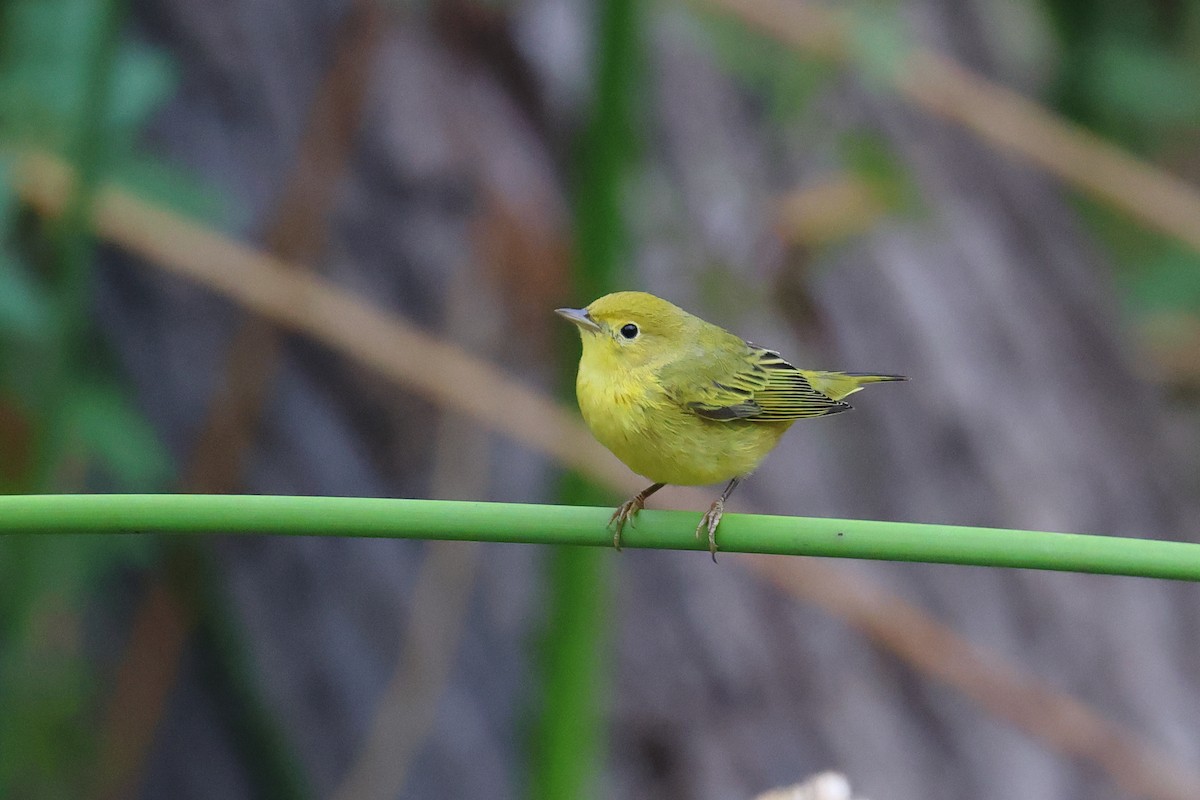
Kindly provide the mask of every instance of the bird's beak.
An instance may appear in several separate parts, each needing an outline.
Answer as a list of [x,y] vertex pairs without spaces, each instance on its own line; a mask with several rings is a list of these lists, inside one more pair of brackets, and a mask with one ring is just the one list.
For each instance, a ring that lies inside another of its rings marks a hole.
[[591,318],[586,309],[562,308],[558,308],[555,312],[584,330],[592,332],[598,332],[602,329],[599,324]]

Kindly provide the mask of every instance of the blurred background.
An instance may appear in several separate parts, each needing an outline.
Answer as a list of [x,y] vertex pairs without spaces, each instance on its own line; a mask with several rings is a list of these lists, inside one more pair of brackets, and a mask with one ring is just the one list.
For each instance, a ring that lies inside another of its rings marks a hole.
[[[130,491],[320,494],[616,504],[641,481],[608,468],[566,470],[551,401],[576,418],[571,386],[578,336],[550,312],[622,287],[650,290],[812,368],[904,372],[912,382],[864,393],[855,412],[797,426],[731,503],[731,510],[938,522],[1196,540],[1200,486],[1200,1],[886,0],[820,5],[783,0],[525,0],[5,0],[0,3],[0,489],[8,493]],[[960,567],[724,557],[715,567],[704,553],[558,550],[532,546],[223,536],[189,541],[158,537],[0,539],[0,798],[747,798],[834,768],[871,800],[1200,798],[1200,588],[1157,581]],[[702,509],[691,496],[665,494],[651,505]]]

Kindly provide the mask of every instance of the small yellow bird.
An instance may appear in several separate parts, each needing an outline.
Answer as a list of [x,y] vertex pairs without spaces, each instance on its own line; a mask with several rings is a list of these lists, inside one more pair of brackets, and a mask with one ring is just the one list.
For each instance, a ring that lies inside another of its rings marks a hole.
[[704,485],[728,480],[728,485],[702,518],[695,534],[706,532],[714,561],[717,548],[715,536],[726,502],[736,485],[757,467],[795,420],[838,413],[852,407],[842,400],[868,383],[905,380],[905,376],[815,371],[797,368],[772,351],[752,344],[653,295],[627,291],[605,295],[583,309],[562,308],[555,311],[579,327],[583,346],[575,387],[582,414],[593,435],[632,470],[654,482],[613,513],[614,546],[619,550],[622,530],[652,494],[667,484]]

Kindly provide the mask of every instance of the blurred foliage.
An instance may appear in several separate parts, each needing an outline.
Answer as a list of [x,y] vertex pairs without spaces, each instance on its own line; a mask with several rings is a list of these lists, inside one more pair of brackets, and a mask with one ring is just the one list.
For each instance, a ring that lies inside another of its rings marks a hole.
[[[100,178],[157,176],[157,183],[142,179],[180,206],[205,206],[202,191],[137,151],[139,132],[152,110],[172,91],[175,77],[165,57],[120,37],[123,4],[106,0],[13,0],[0,6],[0,492],[76,491],[94,487],[132,491],[160,490],[172,476],[169,460],[147,423],[129,402],[88,320],[93,242],[86,222],[89,199]],[[0,797],[80,797],[93,776],[96,681],[85,657],[86,607],[97,586],[119,566],[142,564],[150,555],[146,540],[73,537],[11,537],[0,540],[0,752]],[[24,150],[48,148],[72,160],[80,175],[74,211],[55,221],[41,220],[24,208],[15,193],[13,174]]]
[[844,135],[839,143],[839,151],[846,169],[869,186],[875,199],[891,212],[913,215],[923,214],[926,210],[920,190],[914,182],[909,171],[883,137],[875,133],[854,132]]
[[1062,112],[1104,136],[1111,138],[1152,157],[1158,148],[1177,135],[1194,136],[1200,116],[1200,4],[1193,0],[1132,4],[1110,0],[1044,0],[1062,52],[1053,89],[1053,102]]
[[[1131,4],[1113,0],[1029,0],[1034,13],[1024,17],[1027,23],[1043,26],[1056,48],[1055,58],[1044,60],[1051,70],[1045,101],[1081,125],[1169,171],[1194,180],[1200,172],[1195,146],[1200,129],[1200,0]],[[1078,205],[1117,263],[1124,301],[1135,317],[1146,313],[1177,312],[1200,314],[1200,254],[1091,200],[1079,199]],[[812,121],[811,101],[841,69],[841,64],[803,56],[746,28],[728,15],[703,15],[708,43],[750,95],[764,103],[775,122]],[[890,0],[865,0],[848,6],[850,58],[869,89],[880,89],[914,43],[900,3]],[[907,167],[875,132],[851,130],[843,134],[838,146],[842,169],[870,184],[873,194],[889,211],[922,215],[920,193],[908,175]],[[991,31],[994,46],[1014,48],[1010,32]]]
[[[845,70],[841,63],[809,57],[782,43],[762,36],[727,15],[703,14],[705,39],[725,68],[736,77],[749,96],[762,104],[770,121],[780,126],[798,122],[808,126],[814,123],[811,104]],[[836,143],[842,171],[870,185],[874,199],[895,213],[920,213],[924,209],[919,192],[902,160],[893,151],[879,132],[855,128],[842,135]],[[850,43],[854,62],[871,87],[882,91],[898,63],[906,56],[911,45],[900,16],[900,4],[894,0],[882,0],[857,5],[853,10]],[[776,187],[781,192],[795,188],[785,185]]]
[[868,87],[880,91],[886,91],[893,84],[896,72],[909,56],[914,43],[903,15],[903,4],[897,0],[863,0],[853,5],[850,17],[849,46],[852,60],[863,76]]
[[703,26],[701,30],[707,46],[711,48],[724,67],[737,77],[753,98],[757,98],[775,121],[794,120],[806,110],[810,101],[840,70],[835,64],[806,57],[787,45],[764,37],[725,15],[702,13],[698,17]]
[[[1197,0],[1136,4],[1108,1],[1044,0],[1061,49],[1051,97],[1058,109],[1083,125],[1173,172],[1196,175],[1195,143],[1200,132],[1200,4]],[[1084,213],[1112,253],[1120,269],[1119,278],[1128,308],[1135,316],[1163,312],[1200,313],[1200,254],[1160,235],[1149,233],[1129,220],[1091,202],[1083,204]]]

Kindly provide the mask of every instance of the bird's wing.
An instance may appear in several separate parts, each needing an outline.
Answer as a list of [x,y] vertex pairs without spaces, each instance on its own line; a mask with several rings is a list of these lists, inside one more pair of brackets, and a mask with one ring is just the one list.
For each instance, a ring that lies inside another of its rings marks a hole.
[[701,369],[690,368],[688,378],[678,385],[677,400],[697,415],[713,420],[726,421],[742,419],[765,422],[782,422],[837,413],[850,408],[849,404],[835,400],[814,388],[802,371],[786,361],[776,352],[748,344],[745,349],[734,358],[713,359]]

